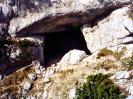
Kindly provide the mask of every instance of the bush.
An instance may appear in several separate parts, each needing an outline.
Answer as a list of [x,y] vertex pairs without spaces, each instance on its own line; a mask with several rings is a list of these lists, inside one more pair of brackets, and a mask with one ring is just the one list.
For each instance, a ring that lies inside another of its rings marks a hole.
[[37,44],[35,42],[27,40],[28,39],[23,39],[25,40],[19,40],[21,41],[17,42],[17,45],[20,47],[26,47],[35,46]]
[[108,80],[109,75],[95,74],[97,75],[88,76],[87,78],[87,82],[82,85],[83,86],[77,87],[76,92],[76,99],[125,99],[125,96],[121,94],[121,93],[118,87],[117,88],[109,78]]

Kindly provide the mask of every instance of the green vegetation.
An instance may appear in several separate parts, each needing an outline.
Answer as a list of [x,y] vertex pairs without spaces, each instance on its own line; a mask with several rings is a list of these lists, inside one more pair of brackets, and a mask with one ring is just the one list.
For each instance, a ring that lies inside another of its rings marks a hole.
[[97,75],[92,75],[87,77],[87,82],[85,83],[81,86],[76,89],[76,99],[125,99],[125,96],[121,94],[121,93],[118,87],[115,86],[112,81],[108,78],[109,76],[110,75],[95,74]]
[[129,57],[124,59],[123,58],[122,63],[123,67],[129,69],[127,70],[132,70],[133,68],[133,57]]
[[29,62],[33,60],[34,58],[32,54],[32,50],[31,47],[36,45],[36,43],[35,42],[24,39],[25,40],[21,40],[15,44],[20,48],[21,52],[19,56],[16,58],[19,60],[25,59],[24,60],[26,59],[27,62]]
[[20,47],[26,47],[35,46],[37,44],[35,42],[27,40],[28,39],[23,39],[25,40],[21,40],[15,44],[18,45]]
[[[33,60],[34,58],[32,54],[32,50],[31,47],[37,45],[37,43],[32,41],[26,40],[27,39],[17,41],[14,39],[15,40],[11,39],[3,39],[5,40],[1,39],[0,40],[0,48],[3,50],[0,50],[0,63],[6,63],[7,60],[8,62],[10,55],[11,52],[10,52],[13,46],[15,47],[15,46],[19,48],[21,51],[20,55],[16,57],[16,61],[20,61],[21,59],[21,62],[23,58],[24,62],[26,59],[26,62],[29,62]],[[7,47],[10,45],[12,45],[12,47]],[[7,46],[4,45],[7,44]]]
[[104,49],[101,49],[99,53],[97,55],[97,59],[100,59],[102,57],[109,56],[109,55],[113,56],[118,60],[120,60],[122,56],[123,56],[125,51],[126,51],[126,48],[124,48],[120,51],[119,52],[117,51],[115,52],[106,48],[102,48]]

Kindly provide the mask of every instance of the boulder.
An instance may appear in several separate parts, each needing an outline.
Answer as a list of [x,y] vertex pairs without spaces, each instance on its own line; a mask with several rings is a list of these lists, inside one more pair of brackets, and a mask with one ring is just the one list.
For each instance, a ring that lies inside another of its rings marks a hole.
[[[15,36],[26,36],[36,34],[52,32],[56,32],[63,31],[67,29],[70,29],[70,27],[74,27],[79,26],[92,21],[97,17],[104,14],[105,13],[107,13],[107,11],[111,12],[111,11],[131,3],[131,0],[88,0],[45,0],[37,0],[26,2],[22,2],[19,0],[17,1],[19,2],[15,2],[12,8],[18,7],[17,8],[17,14],[10,22],[9,33],[13,34],[13,33],[17,35]],[[13,9],[15,13],[16,10]],[[32,5],[33,6],[28,6],[28,5]]]
[[130,77],[130,72],[126,71],[118,71],[120,72],[116,72],[114,75],[114,78],[119,80],[120,79],[129,79]]
[[106,48],[107,48],[114,51],[120,51],[124,48],[126,48],[127,49],[126,56],[131,55],[133,47],[132,42],[133,24],[132,20],[129,16],[129,6],[127,6],[114,11],[108,16],[102,20],[97,22],[93,27],[88,26],[90,25],[84,25],[84,28],[83,26],[82,31],[86,41],[88,49],[93,53],[101,49]]
[[70,90],[69,93],[69,98],[67,99],[75,99],[76,93],[76,88],[74,88]]
[[46,83],[50,81],[50,77],[55,73],[55,70],[50,68],[48,68],[45,73],[44,76],[44,82]]
[[33,85],[29,82],[27,80],[24,84],[23,89],[24,91],[28,92],[32,86]]
[[31,73],[33,74],[28,74],[28,77],[29,79],[34,81],[36,78],[37,77],[35,73]]
[[37,60],[35,61],[32,62],[32,63],[35,67],[35,69],[40,69],[40,65],[41,66],[39,61]]
[[39,69],[35,69],[35,73],[38,75],[41,75],[41,70]]
[[43,99],[47,99],[48,95],[48,91],[47,93],[46,89],[43,93]]
[[59,63],[60,64],[64,65],[63,64],[65,65],[66,63],[66,65],[69,64],[75,65],[79,63],[86,55],[85,51],[77,50],[75,49],[70,51],[66,54],[65,54]]

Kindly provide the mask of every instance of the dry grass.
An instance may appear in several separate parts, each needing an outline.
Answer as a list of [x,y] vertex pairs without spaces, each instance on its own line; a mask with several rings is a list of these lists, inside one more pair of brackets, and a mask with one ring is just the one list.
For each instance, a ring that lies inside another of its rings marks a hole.
[[114,63],[113,61],[109,60],[105,60],[104,62],[97,64],[95,68],[97,69],[101,69],[101,68],[106,70],[113,69],[117,69],[117,67]]
[[71,74],[75,71],[73,69],[70,69],[66,70],[62,70],[57,73],[59,73],[59,77],[62,79],[67,77],[66,76],[69,74]]
[[122,59],[121,58],[124,54],[127,49],[125,48],[124,47],[121,51],[117,51],[115,52],[109,49],[105,48],[104,48],[102,49],[101,49],[99,53],[97,55],[97,59],[100,59],[102,57],[109,56],[113,56],[118,60]]
[[133,21],[133,3],[132,3],[129,8],[128,14],[129,18],[131,18]]
[[18,90],[22,89],[21,88],[20,86],[15,85],[11,85],[9,86],[4,88],[0,88],[0,96],[6,93],[10,93],[12,96],[16,96],[18,94]]
[[33,66],[28,66],[24,68],[11,74],[3,79],[4,80],[0,81],[0,95],[2,95],[2,94],[7,92],[7,93],[11,92],[11,93],[15,92],[19,91],[17,90],[21,88],[20,85],[23,81],[25,78],[26,80],[27,75],[30,73],[34,72],[33,68],[31,67]]

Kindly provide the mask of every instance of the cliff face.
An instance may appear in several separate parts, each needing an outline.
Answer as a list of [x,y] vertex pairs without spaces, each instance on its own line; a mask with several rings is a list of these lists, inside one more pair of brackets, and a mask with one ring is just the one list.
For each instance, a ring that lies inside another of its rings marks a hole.
[[[132,0],[0,0],[0,68],[0,98],[5,99],[5,98],[18,99],[22,98],[33,99],[75,99],[76,95],[76,87],[86,82],[86,78],[88,75],[92,75],[100,73],[105,74],[112,74],[110,80],[116,84],[120,88],[122,92],[125,96],[133,97],[133,88],[132,84],[133,80],[133,24],[133,19],[132,8],[133,10]],[[49,67],[45,64],[46,62]]]
[[[83,0],[85,1],[77,0],[27,0],[8,0],[3,4],[1,4],[1,8],[2,8],[0,16],[2,20],[1,21],[6,19],[8,21],[12,18],[14,18],[10,21],[9,32],[10,34],[25,35],[32,35],[38,33],[53,32],[62,31],[69,28],[82,25],[88,22],[90,22],[97,18],[98,16],[109,13],[113,10],[117,8],[119,8],[127,4],[131,3],[131,0],[101,0],[103,1],[95,0]],[[31,32],[32,30],[32,34]]]

